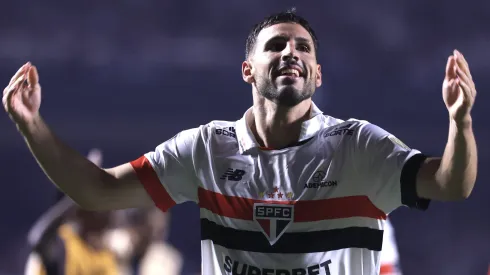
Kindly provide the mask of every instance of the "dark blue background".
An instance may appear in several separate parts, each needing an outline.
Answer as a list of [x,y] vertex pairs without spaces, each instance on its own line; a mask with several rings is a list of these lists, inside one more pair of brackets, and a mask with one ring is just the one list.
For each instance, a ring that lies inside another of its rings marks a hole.
[[[447,57],[455,47],[460,49],[469,61],[479,94],[473,114],[480,159],[478,181],[471,198],[462,203],[434,203],[426,213],[405,209],[396,210],[392,215],[400,250],[401,264],[405,274],[456,275],[486,274],[490,262],[489,167],[490,148],[487,143],[490,139],[488,101],[490,58],[490,1],[421,0],[377,1],[306,1],[300,5],[295,1],[160,1],[154,0],[86,1],[20,0],[0,3],[0,79],[5,86],[14,72],[28,60],[38,66],[43,93],[42,114],[51,126],[68,144],[85,153],[92,147],[99,147],[105,152],[105,166],[113,166],[138,157],[183,129],[194,127],[214,119],[237,120],[252,103],[250,87],[241,80],[240,68],[243,57],[245,39],[251,26],[269,13],[296,6],[299,13],[310,20],[320,39],[319,61],[323,66],[324,86],[316,91],[315,101],[325,113],[343,119],[353,117],[370,121],[393,133],[410,146],[435,155],[442,154],[447,137],[448,117],[441,95],[441,86]],[[21,274],[26,257],[25,234],[31,224],[51,204],[54,190],[37,165],[8,117],[4,114],[0,119],[0,171],[2,191],[0,195],[0,270],[6,274]],[[171,241],[184,252],[189,269],[199,269],[200,260],[198,208],[191,203],[173,208]]]

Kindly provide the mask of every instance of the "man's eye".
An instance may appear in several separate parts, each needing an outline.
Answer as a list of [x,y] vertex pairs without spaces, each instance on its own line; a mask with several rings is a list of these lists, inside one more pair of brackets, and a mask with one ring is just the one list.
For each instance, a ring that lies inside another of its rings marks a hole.
[[267,49],[267,50],[272,51],[281,51],[285,48],[285,44],[283,43],[274,43],[270,44],[268,48]]
[[298,48],[298,50],[306,52],[310,52],[310,47],[307,45],[299,45]]

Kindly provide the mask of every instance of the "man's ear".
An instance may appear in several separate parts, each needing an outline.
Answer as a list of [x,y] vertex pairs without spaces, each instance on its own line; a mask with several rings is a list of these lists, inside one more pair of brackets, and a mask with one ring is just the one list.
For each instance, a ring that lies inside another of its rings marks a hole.
[[315,83],[317,88],[321,86],[322,84],[322,78],[321,65],[319,64],[317,64],[317,68],[316,77]]
[[251,84],[255,81],[253,75],[253,68],[251,62],[246,60],[242,64],[242,77],[245,82]]

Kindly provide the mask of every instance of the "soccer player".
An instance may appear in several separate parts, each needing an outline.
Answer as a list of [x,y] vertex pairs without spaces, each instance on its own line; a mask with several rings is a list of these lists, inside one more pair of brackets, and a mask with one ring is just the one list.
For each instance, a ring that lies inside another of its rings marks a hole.
[[[68,197],[64,196],[60,200],[38,219],[28,234],[28,243],[32,250],[26,262],[25,275],[45,275],[68,274],[90,275],[90,274],[113,275],[119,275],[115,254],[103,245],[103,236],[110,223],[110,213],[106,211],[100,212],[94,212],[81,209]],[[100,165],[102,156],[98,150],[91,150],[87,158],[95,164]]]
[[351,119],[345,121],[323,114],[310,98],[322,83],[321,65],[317,63],[318,42],[315,33],[306,20],[292,12],[283,12],[267,17],[252,28],[245,45],[245,60],[242,64],[242,79],[251,86],[253,105],[238,121],[214,121],[179,133],[136,160],[108,169],[101,169],[86,159],[59,139],[42,118],[39,111],[41,94],[37,70],[30,62],[21,67],[4,91],[3,104],[46,175],[62,190],[82,207],[94,210],[146,207],[154,203],[163,211],[183,202],[192,201],[200,206],[203,274],[280,274],[284,275],[343,274],[378,274],[380,269],[379,252],[382,246],[384,220],[388,213],[401,206],[425,210],[431,199],[444,201],[461,200],[469,196],[475,183],[477,171],[477,150],[472,128],[471,110],[474,103],[476,92],[467,62],[462,54],[455,50],[448,58],[442,89],[442,97],[448,111],[448,139],[442,157],[429,157],[409,147],[380,127],[363,120]]
[[182,270],[184,259],[179,251],[167,242],[170,217],[168,212],[164,213],[155,206],[148,208],[129,209],[115,212],[115,224],[114,228],[108,231],[106,235],[105,241],[110,248],[118,254],[120,275],[128,274],[149,275],[176,275],[183,274]]

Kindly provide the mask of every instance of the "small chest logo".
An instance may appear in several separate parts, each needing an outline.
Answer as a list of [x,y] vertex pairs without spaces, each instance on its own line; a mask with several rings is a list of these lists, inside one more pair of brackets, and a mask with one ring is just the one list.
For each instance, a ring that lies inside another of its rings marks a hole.
[[354,130],[349,128],[353,125],[351,124],[347,124],[347,125],[339,127],[337,127],[330,131],[324,133],[323,136],[325,138],[335,136],[351,136],[354,134]]
[[325,180],[326,174],[327,176],[326,172],[319,170],[314,173],[310,181],[304,185],[304,188],[312,189],[310,188],[316,189],[324,187],[336,187],[338,184],[337,180]]
[[254,213],[253,218],[258,224],[271,245],[274,245],[279,239],[286,231],[288,227],[292,224],[294,217],[294,206],[292,205],[273,204],[261,203],[254,203]]
[[230,181],[240,181],[246,173],[245,171],[240,169],[236,169],[228,168],[226,172],[220,177],[221,180],[225,180],[226,179]]
[[215,129],[215,134],[218,135],[228,136],[231,137],[236,138],[236,132],[234,127],[228,127],[224,128],[221,128]]

